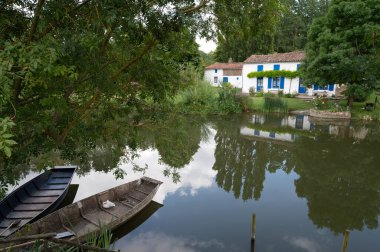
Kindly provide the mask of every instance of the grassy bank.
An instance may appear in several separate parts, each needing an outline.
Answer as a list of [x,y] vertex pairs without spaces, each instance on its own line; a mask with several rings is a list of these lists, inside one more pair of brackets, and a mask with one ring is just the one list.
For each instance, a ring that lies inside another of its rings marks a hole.
[[[287,108],[287,112],[293,111],[296,110],[307,110],[311,108],[314,108],[314,103],[311,101],[307,101],[299,99],[293,98],[275,98],[280,100],[284,104],[285,104]],[[249,111],[253,111],[266,112],[265,97],[245,97],[242,99],[243,103],[243,107]]]

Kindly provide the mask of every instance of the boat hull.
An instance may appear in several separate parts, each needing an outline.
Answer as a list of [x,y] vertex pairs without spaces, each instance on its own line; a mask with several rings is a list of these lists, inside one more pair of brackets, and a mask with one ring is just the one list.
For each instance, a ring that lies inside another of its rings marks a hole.
[[[16,235],[18,236],[42,234],[47,233],[70,234],[72,235],[63,239],[78,241],[86,241],[90,234],[96,234],[105,229],[111,231],[121,226],[133,217],[148,205],[152,200],[162,182],[150,178],[144,177],[143,178],[112,188],[74,203],[58,210],[52,213],[32,224],[26,229],[19,231]],[[107,208],[102,204],[108,200],[116,206]]]
[[34,178],[18,188],[5,197],[0,203],[0,238],[7,238],[27,224],[32,223],[56,209],[63,200],[66,195],[74,173],[77,166],[57,166]]

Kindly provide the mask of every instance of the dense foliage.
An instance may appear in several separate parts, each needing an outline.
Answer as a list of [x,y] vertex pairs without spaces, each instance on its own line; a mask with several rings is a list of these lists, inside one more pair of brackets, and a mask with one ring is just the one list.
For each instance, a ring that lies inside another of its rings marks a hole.
[[234,61],[242,61],[254,54],[265,54],[275,52],[286,52],[298,50],[303,50],[307,41],[307,33],[314,18],[319,17],[325,14],[329,4],[330,0],[288,0],[284,1],[274,0],[222,0],[215,3],[215,15],[216,21],[218,46],[216,50],[215,55],[217,61],[226,62],[231,58]]
[[217,36],[218,46],[215,53],[216,61],[227,62],[230,57],[234,61],[243,61],[251,55],[255,53],[261,53],[265,54],[274,51],[274,38],[280,18],[283,12],[283,6],[279,0],[222,0],[216,2],[214,11],[216,20]]
[[327,11],[330,0],[286,0],[282,2],[285,7],[285,9],[281,18],[275,38],[275,52],[287,52],[304,49],[307,41],[307,34],[313,20],[318,17],[323,16]]
[[[196,34],[203,32],[208,27],[205,19],[201,16],[209,1],[147,1],[96,0],[74,1],[16,0],[0,2],[0,107],[1,117],[11,117],[16,125],[13,129],[20,149],[29,149],[30,153],[35,154],[56,148],[76,148],[79,139],[86,134],[83,145],[94,145],[95,136],[104,133],[107,121],[121,115],[128,116],[133,124],[132,116],[141,115],[146,99],[160,101],[172,96],[187,83],[181,79],[181,72],[189,66],[198,67],[201,63],[195,38]],[[5,160],[5,155],[0,153],[0,163]],[[5,148],[5,154],[9,157],[9,149]],[[76,151],[70,150],[70,156]],[[88,136],[91,131],[93,136]]]
[[306,53],[305,76],[308,82],[324,84],[332,83],[347,84],[347,95],[351,106],[354,99],[358,99],[363,100],[376,88],[380,87],[380,60],[380,40],[379,36],[380,32],[380,6],[377,0],[362,0],[348,1],[336,0],[332,2],[326,15],[314,21],[309,33]]

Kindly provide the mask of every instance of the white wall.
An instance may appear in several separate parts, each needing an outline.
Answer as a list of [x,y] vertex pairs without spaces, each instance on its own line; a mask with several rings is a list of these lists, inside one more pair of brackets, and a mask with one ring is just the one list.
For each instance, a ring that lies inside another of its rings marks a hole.
[[[248,73],[257,71],[257,65],[263,65],[263,71],[274,70],[274,65],[280,65],[280,70],[284,70],[295,71],[297,70],[297,64],[300,64],[300,62],[280,62],[278,63],[268,63],[258,64],[244,63],[243,66],[243,92],[248,93],[250,88],[253,87],[257,90],[256,83],[257,85],[257,78],[248,78],[247,75]],[[299,78],[291,79],[285,78],[283,93],[292,93],[290,94],[298,93]],[[275,88],[268,89],[268,78],[264,78],[263,83],[263,92],[273,91],[277,91],[280,89]],[[273,86],[273,80],[272,83]]]
[[[209,82],[214,86],[217,86],[223,82],[223,78],[226,77],[228,77],[228,82],[232,84],[234,87],[238,88],[242,88],[242,76],[224,76],[223,73],[223,69],[217,69],[217,73],[215,73],[215,69],[207,69],[205,70],[204,79]],[[218,77],[218,83],[214,83],[214,77]]]
[[[215,73],[215,69],[206,69],[205,72],[204,79],[209,82],[210,82],[210,84],[214,86],[218,86],[223,80],[223,69],[217,69],[217,73]],[[214,77],[218,77],[218,83],[214,83]]]

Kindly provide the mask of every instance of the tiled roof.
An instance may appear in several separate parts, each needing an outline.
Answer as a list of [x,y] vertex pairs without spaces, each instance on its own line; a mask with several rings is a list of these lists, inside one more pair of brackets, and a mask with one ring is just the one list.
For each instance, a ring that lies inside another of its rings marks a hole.
[[211,65],[206,67],[206,69],[242,69],[243,63],[237,62],[239,63],[221,63],[217,62]]
[[279,53],[264,55],[253,55],[244,61],[244,63],[266,63],[287,62],[300,62],[304,59],[305,55],[303,51],[296,51],[294,52],[283,53]]

